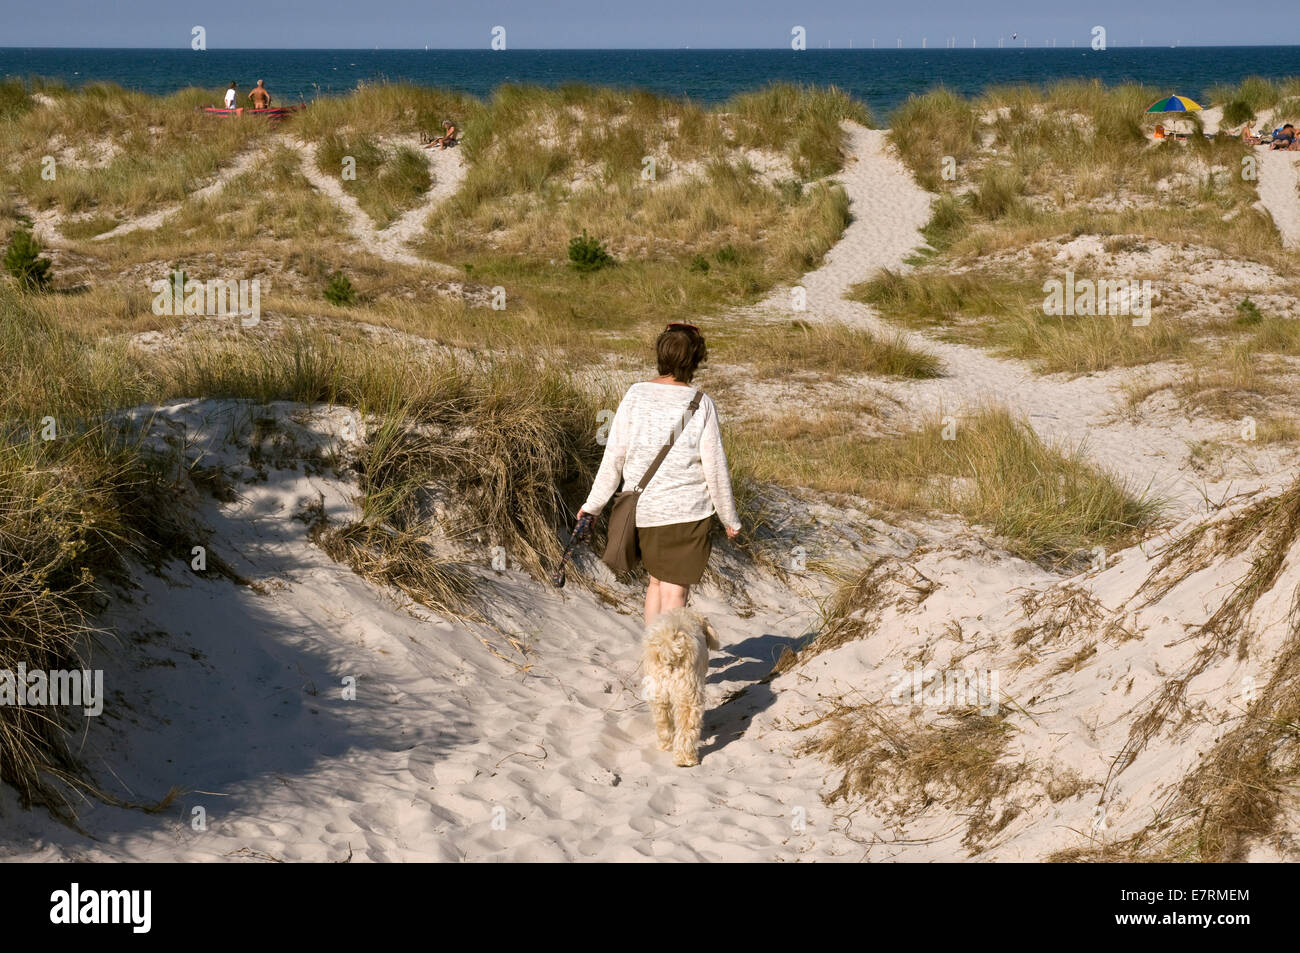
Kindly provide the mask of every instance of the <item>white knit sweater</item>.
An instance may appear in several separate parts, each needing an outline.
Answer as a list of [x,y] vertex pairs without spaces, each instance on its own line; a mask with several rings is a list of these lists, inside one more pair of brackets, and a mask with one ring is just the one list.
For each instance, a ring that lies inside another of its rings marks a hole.
[[[721,442],[716,405],[704,394],[697,409],[637,502],[636,526],[649,527],[701,520],[716,512],[725,528],[739,530],[741,525],[734,502],[726,456]],[[604,456],[583,512],[598,514],[623,481],[626,490],[640,480],[665,442],[677,428],[695,392],[695,387],[647,382],[634,383],[624,395],[611,424]]]

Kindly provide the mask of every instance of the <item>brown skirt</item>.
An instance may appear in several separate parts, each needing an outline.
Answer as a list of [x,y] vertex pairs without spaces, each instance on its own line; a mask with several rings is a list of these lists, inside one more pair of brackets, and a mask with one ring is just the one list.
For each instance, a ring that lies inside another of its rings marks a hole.
[[696,585],[701,579],[711,552],[710,530],[713,516],[701,520],[651,527],[639,527],[636,531],[643,564],[650,575],[659,580],[681,586]]

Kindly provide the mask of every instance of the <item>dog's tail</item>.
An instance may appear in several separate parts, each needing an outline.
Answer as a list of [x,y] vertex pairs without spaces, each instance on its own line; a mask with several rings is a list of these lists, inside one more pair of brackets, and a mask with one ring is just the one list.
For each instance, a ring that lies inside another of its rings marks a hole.
[[647,654],[652,662],[667,667],[678,666],[686,662],[692,654],[694,639],[680,628],[660,634],[647,644]]

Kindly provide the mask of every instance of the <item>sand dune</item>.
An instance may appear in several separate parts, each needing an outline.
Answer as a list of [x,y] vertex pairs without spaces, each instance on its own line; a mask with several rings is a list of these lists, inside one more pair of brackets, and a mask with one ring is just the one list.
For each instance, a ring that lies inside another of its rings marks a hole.
[[[190,193],[186,198],[186,202],[202,201],[221,192],[230,182],[253,169],[266,155],[266,149],[256,149],[248,151],[237,157],[234,163],[223,169],[211,183]],[[162,227],[166,220],[180,211],[183,205],[177,204],[122,223],[110,231],[94,236],[94,241],[104,241],[138,230],[154,230]]]
[[[289,144],[302,156],[302,171],[314,187],[341,207],[360,246],[386,260],[407,264],[437,268],[458,275],[455,269],[422,258],[408,251],[408,244],[422,233],[429,216],[460,187],[468,170],[458,150],[420,150],[430,164],[433,183],[419,203],[385,228],[379,229],[338,180],[320,172],[315,163],[315,144],[289,139]],[[254,168],[266,155],[270,146],[244,152],[207,184],[189,194],[185,203],[204,200],[220,193],[230,182]],[[129,220],[93,237],[92,241],[106,241],[140,230],[157,230],[183,208],[179,202]],[[64,217],[55,208],[33,214],[35,235],[43,244],[59,247],[68,243],[59,230]]]
[[348,219],[350,230],[362,248],[386,260],[405,264],[435,268],[451,274],[459,274],[454,268],[419,257],[410,251],[407,244],[422,233],[428,217],[449,197],[455,193],[468,170],[458,149],[438,150],[420,150],[430,163],[433,183],[420,204],[405,213],[387,227],[379,229],[353,196],[346,192],[339,180],[320,171],[316,163],[316,144],[294,139],[291,144],[302,156],[302,170],[312,186],[338,204]]
[[[711,666],[704,766],[687,773],[654,748],[647,706],[640,699],[640,613],[619,613],[576,587],[559,593],[512,570],[494,573],[484,552],[477,574],[493,605],[496,625],[528,650],[517,652],[500,630],[448,623],[364,581],[317,550],[295,513],[317,499],[334,519],[350,515],[355,488],[337,480],[269,467],[264,481],[249,461],[255,408],[241,402],[206,401],[163,407],[151,427],[155,443],[183,441],[192,457],[239,476],[237,502],[204,504],[204,520],[216,530],[209,546],[253,584],[246,587],[197,574],[178,561],[163,580],[142,575],[138,595],[116,605],[110,617],[131,648],[108,659],[107,683],[132,701],[132,724],[105,719],[92,725],[86,743],[93,769],[143,797],[181,783],[190,789],[163,818],[89,804],[82,820],[96,842],[6,804],[8,856],[17,859],[218,859],[355,860],[742,859],[857,858],[861,850],[836,832],[831,811],[817,799],[824,772],[816,762],[773,751],[762,730],[772,691],[756,685],[784,648],[806,632],[816,605],[769,581],[750,581],[745,619],[715,591],[698,603],[716,621],[725,647]],[[271,407],[284,451],[336,444],[349,412]],[[357,701],[342,700],[343,678],[358,679]],[[191,827],[196,806],[207,812],[207,831]],[[794,808],[805,811],[808,827],[794,831]],[[749,694],[723,705],[726,696],[751,685]]]
[[[267,152],[263,149],[254,149],[241,154],[232,164],[220,170],[211,182],[195,190],[187,196],[186,202],[201,201],[220,193],[230,182],[254,168]],[[139,230],[155,230],[162,227],[167,220],[181,211],[183,203],[176,203],[121,223],[109,231],[93,236],[92,241],[105,241]],[[61,247],[68,245],[68,241],[62,234],[60,228],[66,217],[56,209],[52,208],[35,213],[33,217],[35,236],[46,246]]]
[[1260,148],[1255,153],[1260,161],[1258,190],[1261,203],[1272,217],[1281,235],[1285,247],[1291,249],[1300,248],[1300,161],[1300,153],[1289,151]]
[[[487,552],[465,552],[493,608],[493,626],[448,622],[332,562],[310,540],[300,513],[315,503],[336,521],[356,516],[355,484],[297,466],[304,452],[350,442],[350,410],[278,404],[262,409],[240,401],[195,401],[134,412],[157,446],[184,446],[190,460],[227,471],[238,494],[230,503],[192,494],[213,534],[207,545],[249,583],[241,586],[173,562],[162,580],[141,571],[138,590],[115,600],[106,619],[129,646],[102,659],[122,715],[91,723],[81,748],[95,774],[142,799],[185,787],[170,811],[156,816],[90,803],[82,816],[92,841],[14,804],[11,790],[0,790],[6,822],[0,856],[44,860],[829,860],[1040,859],[1056,850],[1095,843],[1137,829],[1241,712],[1236,692],[1209,693],[1270,668],[1282,646],[1287,599],[1300,580],[1289,562],[1251,617],[1260,633],[1241,653],[1214,654],[1200,670],[1189,628],[1200,625],[1250,564],[1250,551],[1192,571],[1173,589],[1145,605],[1134,600],[1140,585],[1159,569],[1160,542],[1115,554],[1105,567],[1066,580],[993,549],[960,527],[872,524],[866,538],[838,536],[835,527],[865,520],[825,505],[799,504],[812,548],[852,568],[881,557],[896,569],[873,606],[875,632],[766,680],[775,660],[815,629],[830,580],[800,572],[785,580],[752,570],[739,589],[703,586],[695,602],[717,626],[724,649],[711,662],[702,765],[683,771],[653,747],[650,716],[639,697],[639,591],[620,588],[617,607],[573,587],[560,593],[514,569],[492,570]],[[834,699],[881,704],[890,678],[920,657],[930,666],[966,665],[1008,672],[1002,691],[1017,705],[1008,760],[1026,766],[992,805],[991,832],[968,842],[971,818],[959,792],[940,791],[919,815],[884,798],[852,808],[822,800],[837,772],[797,751]],[[1201,490],[1185,469],[1187,442],[1218,425],[1198,422],[1181,429],[1115,417],[1124,372],[1046,378],[978,350],[911,333],[904,337],[944,359],[947,378],[876,385],[912,416],[996,399],[1023,413],[1045,438],[1082,442],[1094,460],[1195,510]],[[850,127],[850,159],[841,175],[855,219],[821,267],[804,277],[810,321],[842,321],[893,334],[871,309],[843,299],[844,290],[883,267],[898,268],[919,244],[931,201],[889,152],[882,132]],[[427,264],[404,247],[438,197],[380,233],[334,179],[320,175],[305,144],[303,168],[314,185],[346,209],[359,242],[391,260]],[[1133,723],[1171,679],[1184,675],[1199,706],[1184,725],[1156,733],[1117,776],[1109,770]],[[1032,622],[1025,594],[1062,602],[1069,628],[1057,642],[1015,641],[1017,629]],[[788,319],[789,288],[747,314]],[[1091,629],[1067,598],[1077,589],[1103,620]],[[1256,486],[1275,493],[1293,474],[1260,473]],[[921,598],[897,580],[925,579]],[[357,680],[355,701],[342,694],[348,678]]]
[[[957,414],[989,402],[1004,404],[1023,415],[1042,438],[1072,446],[1084,445],[1090,458],[1128,481],[1131,487],[1168,498],[1178,512],[1203,511],[1205,497],[1250,489],[1239,480],[1210,484],[1187,467],[1189,444],[1199,439],[1222,438],[1234,434],[1232,423],[1188,419],[1176,430],[1165,421],[1132,420],[1124,411],[1122,385],[1133,378],[1133,371],[1120,369],[1073,377],[1039,374],[1020,362],[997,358],[977,348],[942,341],[928,334],[900,330],[879,318],[872,308],[842,297],[852,284],[868,279],[882,268],[906,271],[905,258],[925,243],[919,229],[928,221],[931,196],[922,190],[890,150],[885,132],[849,125],[850,157],[842,173],[831,177],[842,183],[850,198],[853,220],[820,268],[806,275],[801,283],[807,290],[807,312],[796,316],[809,321],[836,321],[864,327],[884,336],[900,335],[910,346],[936,354],[945,364],[945,376],[934,380],[874,383],[873,387],[903,408],[905,427],[914,425],[921,416],[939,412]],[[790,289],[775,290],[757,311],[791,317]],[[1289,214],[1300,215],[1300,198],[1292,197]]]

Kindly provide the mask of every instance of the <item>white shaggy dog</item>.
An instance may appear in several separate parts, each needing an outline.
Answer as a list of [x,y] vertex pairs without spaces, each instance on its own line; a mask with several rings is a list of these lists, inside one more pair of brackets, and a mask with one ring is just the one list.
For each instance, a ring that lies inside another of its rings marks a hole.
[[693,766],[699,763],[698,749],[704,706],[704,688],[710,650],[720,648],[715,630],[702,615],[683,608],[668,610],[655,619],[647,629],[644,644],[643,698],[651,704],[660,750],[672,751],[677,766]]

